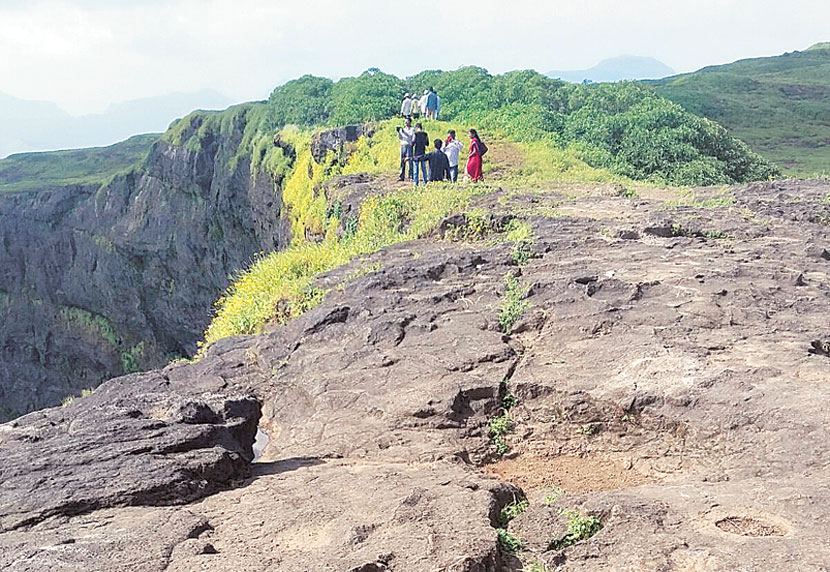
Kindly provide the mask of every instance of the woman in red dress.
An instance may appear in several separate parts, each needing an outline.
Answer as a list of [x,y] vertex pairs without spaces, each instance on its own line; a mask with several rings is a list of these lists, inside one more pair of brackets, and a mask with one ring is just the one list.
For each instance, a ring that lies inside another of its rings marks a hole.
[[474,129],[470,129],[469,134],[471,140],[469,150],[469,154],[467,159],[466,168],[467,173],[473,182],[483,181],[482,164],[482,159],[480,151],[480,140],[477,131]]

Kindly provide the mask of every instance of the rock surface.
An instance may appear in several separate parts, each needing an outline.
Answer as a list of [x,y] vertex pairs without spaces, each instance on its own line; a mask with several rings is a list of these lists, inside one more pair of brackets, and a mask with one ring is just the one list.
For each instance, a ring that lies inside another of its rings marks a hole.
[[[830,264],[823,254],[830,246],[830,185],[789,181],[729,189],[730,201],[712,202],[719,190],[697,190],[686,206],[667,206],[668,191],[644,189],[642,199],[624,199],[606,187],[554,189],[484,195],[477,206],[529,221],[536,236],[517,267],[516,245],[490,240],[468,243],[430,238],[390,248],[319,278],[319,287],[330,290],[323,304],[287,325],[214,343],[200,362],[112,380],[86,399],[0,426],[0,454],[7,460],[0,475],[0,568],[11,570],[195,570],[514,571],[538,559],[552,570],[826,570],[830,465],[828,360],[812,342],[828,339]],[[528,287],[525,310],[509,332],[498,324],[508,271]],[[516,396],[506,458],[499,457],[488,430],[489,420],[501,413],[509,393]],[[602,524],[600,532],[558,550],[553,542],[568,533],[570,514],[594,515]],[[245,478],[259,407],[270,441]],[[522,499],[527,492],[531,507],[509,523],[499,519],[504,506]],[[523,541],[516,555],[496,540],[499,525]],[[128,449],[137,467],[150,467],[157,487],[146,489],[147,475],[129,470]],[[112,449],[115,426],[137,437]],[[53,458],[51,471],[40,474],[26,464]],[[180,507],[158,491],[184,489]],[[57,458],[71,459],[76,450],[79,458],[56,471]],[[87,476],[98,474],[101,486],[84,486]],[[208,484],[195,486],[197,472]]]

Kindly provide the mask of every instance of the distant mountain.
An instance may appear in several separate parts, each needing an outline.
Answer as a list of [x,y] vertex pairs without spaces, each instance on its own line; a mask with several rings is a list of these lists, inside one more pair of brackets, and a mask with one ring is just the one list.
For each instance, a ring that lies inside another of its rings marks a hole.
[[820,43],[802,52],[798,51],[777,56],[742,60],[730,64],[707,67],[695,72],[662,79],[653,83],[661,95],[680,104],[690,111],[719,122],[754,149],[786,170],[789,174],[807,176],[830,172],[830,43]]
[[195,109],[224,109],[233,103],[229,98],[212,90],[202,90],[196,92],[171,94],[114,104],[104,113],[77,117],[69,115],[55,104],[48,102],[24,100],[0,93],[0,158],[15,153],[103,146],[110,145],[136,134],[165,131],[172,121],[187,114]]
[[553,71],[546,73],[549,77],[558,78],[571,83],[581,83],[586,80],[594,82],[614,82],[624,80],[658,79],[675,74],[675,70],[663,63],[651,57],[621,56],[604,60],[592,68],[584,70]]

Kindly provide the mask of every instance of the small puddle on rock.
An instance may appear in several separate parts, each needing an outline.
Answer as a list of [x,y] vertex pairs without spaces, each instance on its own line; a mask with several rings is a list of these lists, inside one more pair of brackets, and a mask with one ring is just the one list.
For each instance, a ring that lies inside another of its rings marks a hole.
[[252,462],[256,463],[260,461],[263,451],[270,441],[270,436],[260,427],[258,427],[253,446],[254,457]]

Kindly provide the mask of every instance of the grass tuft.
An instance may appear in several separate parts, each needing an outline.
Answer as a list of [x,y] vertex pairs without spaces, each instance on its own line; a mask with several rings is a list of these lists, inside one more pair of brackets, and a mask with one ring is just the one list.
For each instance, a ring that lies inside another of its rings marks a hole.
[[518,278],[509,272],[505,277],[505,290],[499,310],[498,323],[504,332],[509,333],[518,320],[531,305],[525,298],[529,291],[530,287],[522,286]]

